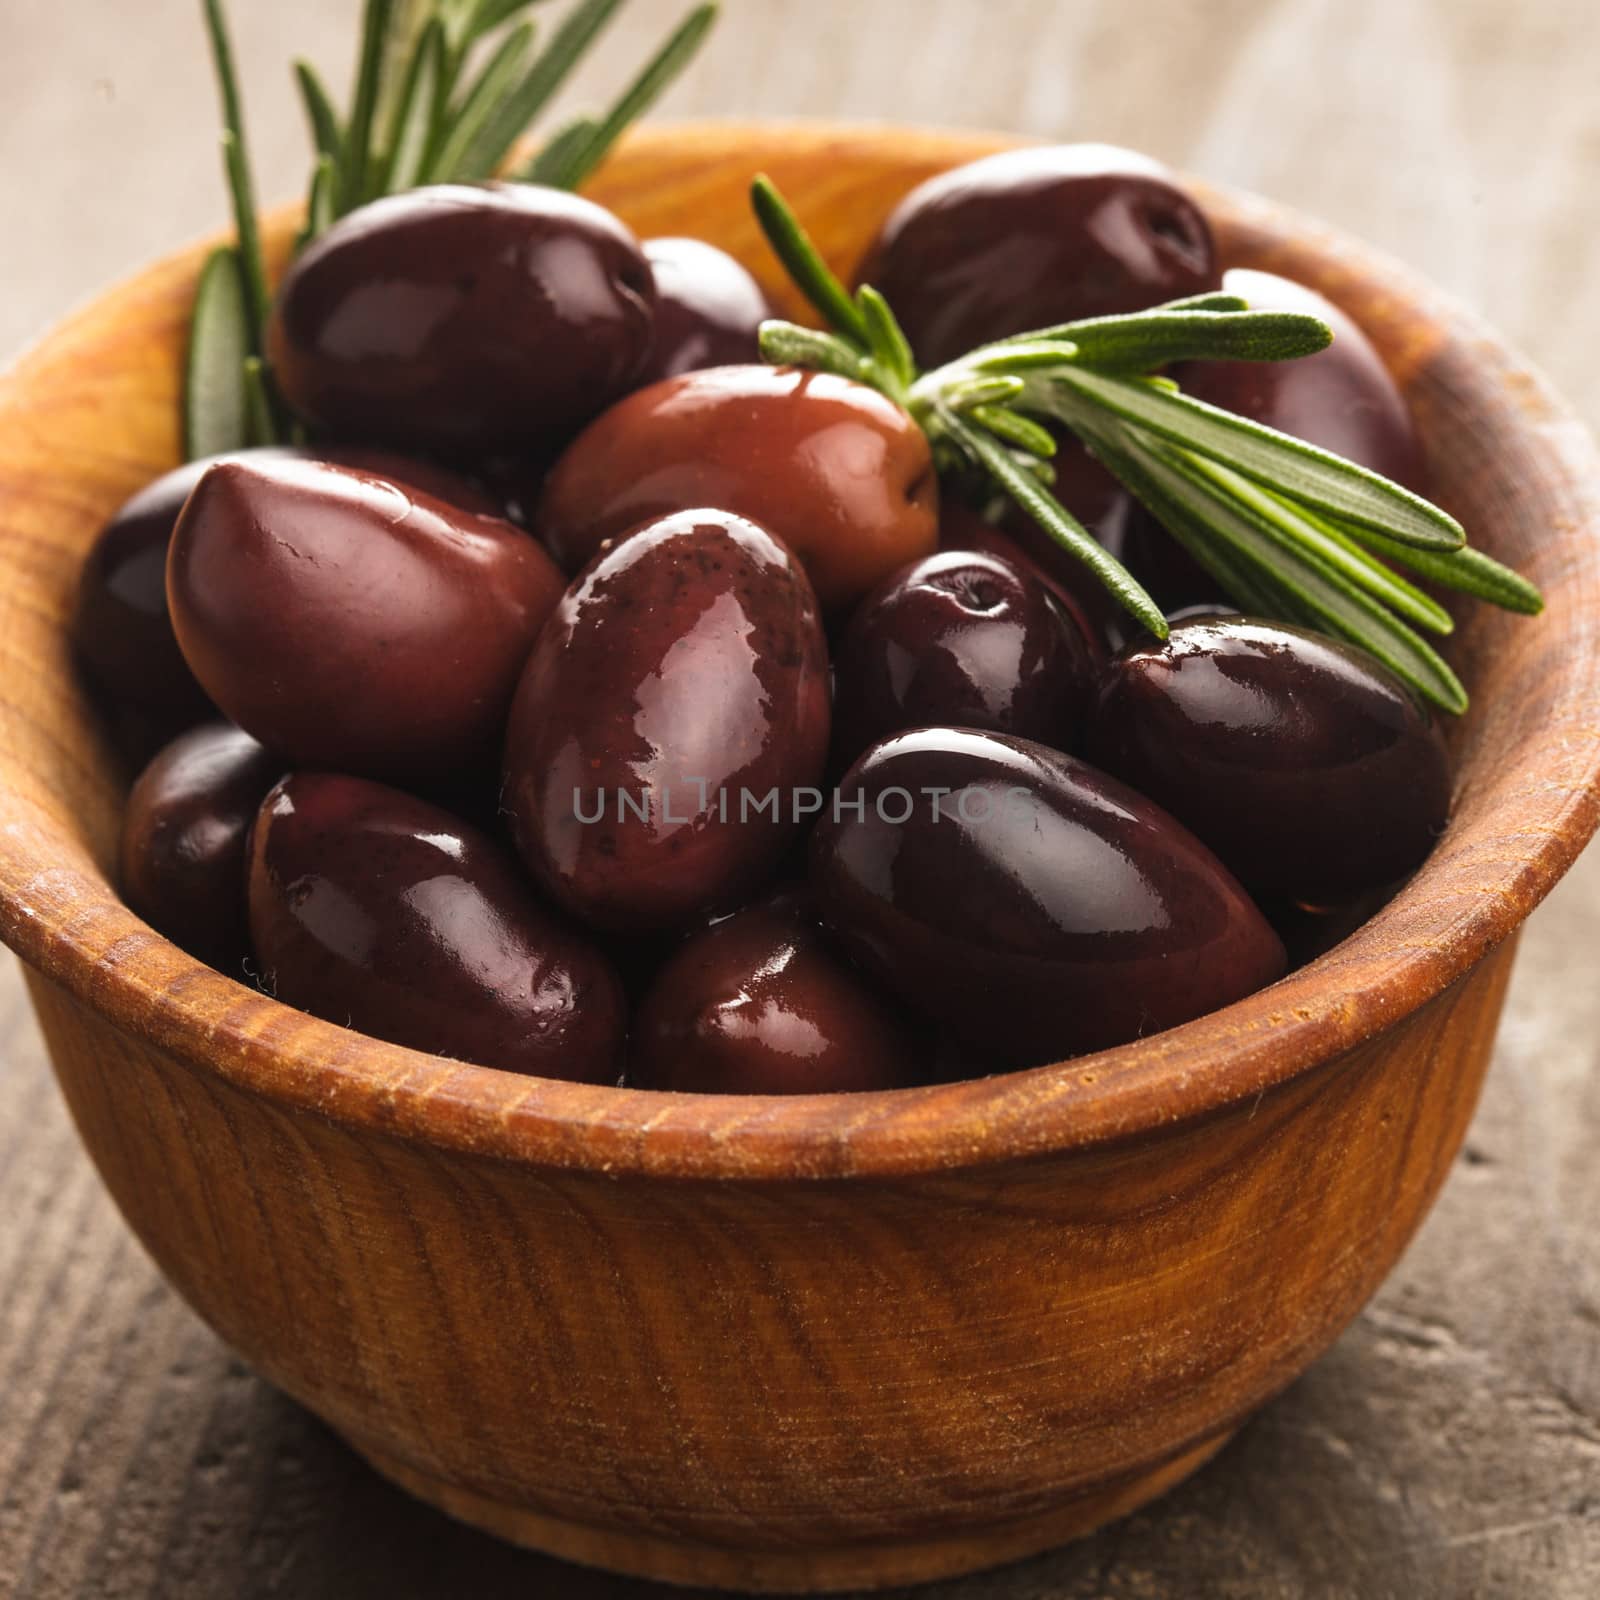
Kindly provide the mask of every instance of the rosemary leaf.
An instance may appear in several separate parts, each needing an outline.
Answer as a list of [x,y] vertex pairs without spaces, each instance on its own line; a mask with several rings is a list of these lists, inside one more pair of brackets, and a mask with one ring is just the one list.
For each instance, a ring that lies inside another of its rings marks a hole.
[[225,169],[234,206],[240,267],[245,291],[245,305],[252,350],[263,348],[264,332],[270,309],[270,293],[268,288],[249,171],[243,145],[233,130],[226,130],[222,136]]
[[869,332],[862,312],[826,264],[794,214],[769,178],[762,174],[754,179],[751,190],[752,205],[768,242],[798,288],[831,328],[864,350],[870,346]]
[[490,176],[500,165],[507,153],[564,82],[599,31],[606,25],[622,0],[582,0],[568,15],[528,70],[524,78],[498,101],[483,125],[470,153],[470,162],[464,159],[452,175],[464,179]]
[[1095,540],[1032,474],[1013,460],[1007,449],[988,433],[946,410],[939,415],[938,427],[970,456],[1010,498],[1059,544],[1088,567],[1122,607],[1157,638],[1165,638],[1169,630],[1165,617],[1145,590],[1111,553]]
[[1273,494],[1223,466],[1202,457],[1189,456],[1188,461],[1197,472],[1211,478],[1221,492],[1262,527],[1280,532],[1289,542],[1316,557],[1411,622],[1434,633],[1447,634],[1454,630],[1453,618],[1434,599],[1376,561],[1354,541],[1301,506]]
[[1057,453],[1057,441],[1046,428],[1006,406],[980,405],[969,408],[968,415],[972,421],[995,435],[1003,442],[1026,452],[1031,456],[1047,460]]
[[185,457],[192,460],[244,448],[249,442],[242,369],[251,349],[244,282],[237,248],[221,245],[208,256],[199,276],[190,327],[183,388],[182,432]]
[[1315,624],[1371,652],[1430,703],[1457,714],[1467,709],[1467,694],[1454,673],[1430,645],[1371,596],[1303,545],[1279,536],[1268,522],[1259,523],[1211,483],[1184,451],[1126,429],[1123,442],[1170,498],[1183,504],[1193,522],[1229,547],[1233,556],[1255,567],[1258,580],[1293,594],[1297,606],[1316,620]]
[[1143,373],[1184,360],[1277,361],[1300,358],[1325,349],[1332,341],[1332,330],[1317,317],[1299,313],[1267,311],[1175,311],[1163,308],[1126,316],[1109,316],[1071,324],[1070,341],[1078,347],[1077,362],[1104,372]]
[[773,318],[762,323],[759,332],[760,351],[764,360],[772,365],[797,366],[828,372],[861,382],[864,357],[838,336]]
[[[856,302],[865,322],[872,355],[889,374],[901,389],[908,388],[917,375],[915,359],[910,345],[897,319],[882,295],[870,285],[863,285],[857,290]],[[1017,380],[1011,394],[1019,393],[1023,385]]]
[[[1418,548],[1446,551],[1460,548],[1466,538],[1458,523],[1445,512],[1408,491],[1351,462],[1186,395],[1167,392],[1142,380],[1106,375],[1068,364],[1055,371],[1050,379],[1100,407],[1180,446],[1217,461],[1283,495]],[[1050,410],[1049,397],[1029,409]]]
[[531,22],[522,22],[505,36],[452,111],[436,151],[429,157],[427,177],[434,182],[466,181],[490,175],[495,164],[490,148],[493,136],[490,127],[502,102],[522,72],[533,49],[535,30]]
[[[1250,309],[1247,300],[1240,296],[1222,291],[1211,291],[1162,303],[1150,310],[1163,313],[1192,312],[1243,312]],[[1083,325],[1084,321],[1092,322],[1099,319],[1080,319],[1076,321],[1025,331],[994,342],[994,346],[1039,341],[1071,340],[1073,330]]]
[[689,64],[716,18],[717,4],[706,2],[689,13],[606,113],[585,145],[573,153],[568,166],[566,186],[576,189],[598,166],[622,132],[643,115]]
[[341,150],[338,211],[341,215],[361,205],[367,197],[373,124],[390,19],[395,0],[364,0],[362,42],[358,59],[349,120]]
[[445,59],[446,43],[442,22],[434,16],[420,34],[400,92],[395,99],[384,149],[383,190],[394,194],[420,183],[422,170],[434,132],[434,117]]
[[469,42],[482,38],[510,20],[519,12],[529,9],[540,0],[476,0],[466,11],[464,35]]
[[1488,602],[1523,615],[1538,615],[1545,604],[1539,589],[1519,574],[1484,553],[1469,546],[1443,554],[1420,550],[1366,529],[1350,528],[1348,534],[1392,561],[1441,586]]
[[294,62],[294,72],[303,106],[313,147],[317,154],[331,156],[337,162],[341,152],[341,135],[337,114],[327,90],[313,67],[303,59]]
[[560,128],[516,175],[522,181],[569,189],[576,187],[570,175],[575,168],[575,157],[589,142],[599,125],[592,117],[578,116]]
[[1035,368],[1050,367],[1076,359],[1079,353],[1078,346],[1066,339],[1030,339],[1005,341],[984,347],[961,361],[958,366],[985,373],[1024,372]]
[[990,375],[971,377],[952,384],[943,393],[943,403],[956,412],[967,412],[978,406],[1002,406],[1017,398],[1024,390],[1023,380],[1015,375]]
[[245,428],[249,444],[253,446],[269,446],[281,443],[274,415],[274,407],[269,389],[265,365],[260,356],[246,356],[242,364],[242,382]]
[[221,0],[204,0],[204,13],[223,113],[224,130],[222,136],[225,170],[235,224],[250,346],[252,350],[260,349],[269,303],[264,263],[259,239],[253,185],[247,150],[242,105],[231,42]]
[[337,180],[336,164],[330,155],[325,154],[318,157],[314,169],[305,222],[296,243],[296,254],[335,220],[334,209]]

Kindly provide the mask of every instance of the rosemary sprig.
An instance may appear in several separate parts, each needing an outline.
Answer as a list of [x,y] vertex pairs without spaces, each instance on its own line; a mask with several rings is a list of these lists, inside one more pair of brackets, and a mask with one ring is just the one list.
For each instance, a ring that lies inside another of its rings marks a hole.
[[852,296],[831,272],[774,186],[762,176],[752,186],[752,205],[775,253],[830,331],[772,321],[761,329],[765,359],[841,374],[877,388],[903,406],[927,432],[937,463],[975,467],[1099,580],[1123,608],[1159,638],[1168,624],[1143,588],[1050,493],[1055,442],[1044,421],[1069,428],[1219,583],[1231,599],[1255,613],[1309,626],[1367,648],[1431,704],[1457,714],[1468,706],[1465,689],[1422,632],[1449,634],[1451,614],[1399,570],[1529,615],[1543,606],[1536,588],[1467,544],[1461,526],[1442,509],[1354,463],[1185,395],[1160,369],[1181,360],[1293,360],[1327,347],[1333,333],[1319,318],[1296,313],[1251,311],[1241,297],[1218,292],[1169,303],[1141,313],[1061,324],[996,341],[926,374],[917,372],[899,325],[881,295],[865,284]]
[[[348,115],[342,118],[321,78],[306,61],[293,63],[313,151],[305,221],[294,245],[297,252],[340,217],[373,199],[426,183],[482,181],[501,170],[521,138],[596,41],[624,0],[577,0],[541,51],[530,14],[547,0],[364,0],[361,40]],[[191,456],[286,439],[286,413],[277,399],[263,344],[270,302],[233,51],[222,0],[201,0],[222,104],[225,167],[237,239],[226,268],[209,263],[191,323],[182,433]],[[604,115],[570,122],[518,176],[557,187],[576,188],[600,162],[620,134],[649,107],[690,62],[716,17],[715,4],[699,4],[688,14]]]

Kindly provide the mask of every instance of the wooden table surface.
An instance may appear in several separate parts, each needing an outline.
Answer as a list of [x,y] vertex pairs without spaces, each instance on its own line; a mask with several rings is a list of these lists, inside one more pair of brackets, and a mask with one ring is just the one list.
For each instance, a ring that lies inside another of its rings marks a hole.
[[[1211,176],[1285,198],[1382,244],[1480,305],[1600,423],[1600,276],[1600,7],[1588,0],[755,0],[726,0],[719,35],[664,114],[815,115],[983,125],[1132,144]],[[1492,1075],[1466,1149],[1429,1223],[1379,1298],[1326,1358],[1200,1475],[1160,1504],[1087,1542],[1006,1571],[915,1591],[929,1600],[1093,1600],[1142,1597],[1587,1599],[1600,1590],[1600,990],[1600,856],[1591,853],[1529,924]],[[0,1596],[225,1600],[392,1600],[539,1595],[654,1600],[672,1591],[580,1572],[497,1545],[407,1501],[364,1468],[318,1424],[254,1377],[174,1298],[122,1224],[76,1143],[10,957],[0,967]],[[0,214],[5,236],[0,353],[7,356],[98,285],[223,219],[197,0],[5,0],[0,68]],[[233,0],[265,193],[295,192],[305,167],[285,62],[306,53],[342,76],[352,48],[357,0]],[[687,1],[636,0],[570,98],[592,104]]]

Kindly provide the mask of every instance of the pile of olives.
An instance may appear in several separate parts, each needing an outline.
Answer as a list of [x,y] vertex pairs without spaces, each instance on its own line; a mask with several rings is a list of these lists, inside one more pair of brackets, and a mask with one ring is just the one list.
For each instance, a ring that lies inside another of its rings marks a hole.
[[[328,228],[293,265],[276,298],[267,340],[275,382],[311,443],[193,462],[151,484],[116,513],[87,557],[74,629],[77,659],[117,741],[139,765],[122,829],[121,886],[131,908],[200,959],[293,1005],[384,1039],[505,1071],[675,1090],[774,1093],[887,1088],[1047,1062],[1168,1029],[1275,982],[1312,927],[1343,928],[1418,866],[1447,821],[1452,785],[1439,729],[1375,658],[1307,631],[1245,617],[1080,445],[1063,440],[1057,494],[1175,615],[1169,639],[1134,638],[1068,556],[1024,522],[989,519],[937,478],[926,436],[892,399],[842,377],[759,364],[767,295],[741,264],[695,238],[642,240],[593,202],[533,185],[437,186],[377,201]],[[1363,332],[1312,290],[1259,272],[1222,271],[1204,213],[1155,162],[1097,145],[1000,154],[930,180],[888,217],[866,264],[926,364],[1025,329],[1228,286],[1258,305],[1314,309],[1338,334],[1325,353],[1276,366],[1193,363],[1173,374],[1189,392],[1418,486],[1424,469],[1405,402]]]

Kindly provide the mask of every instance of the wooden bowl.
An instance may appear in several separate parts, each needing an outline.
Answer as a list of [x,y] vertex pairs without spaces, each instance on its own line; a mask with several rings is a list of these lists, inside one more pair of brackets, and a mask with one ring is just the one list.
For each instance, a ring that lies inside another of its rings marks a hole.
[[[1443,494],[1482,544],[1542,584],[1550,608],[1535,622],[1472,606],[1455,653],[1475,701],[1460,729],[1456,817],[1428,864],[1385,910],[1330,954],[1244,1002],[1141,1044],[1035,1071],[918,1091],[778,1100],[676,1096],[530,1080],[413,1053],[306,1017],[195,964],[121,906],[109,878],[123,784],[70,674],[65,624],[80,559],[98,525],[126,494],[175,460],[180,348],[200,251],[186,250],[111,292],[54,333],[0,388],[0,931],[21,954],[58,1077],[88,1150],[133,1229],[187,1300],[247,1361],[334,1426],[381,1471],[426,1500],[496,1533],[583,1562],[668,1580],[777,1591],[884,1585],[970,1570],[1060,1543],[1140,1504],[1189,1473],[1322,1351],[1372,1294],[1419,1224],[1462,1139],[1490,1053],[1519,926],[1594,831],[1600,744],[1600,470],[1585,434],[1543,384],[1470,315],[1389,261],[1264,201],[1206,191],[1227,259],[1303,277],[1345,304],[1374,335],[1411,396]],[[837,263],[849,267],[892,200],[926,175],[1008,141],[892,130],[763,125],[672,128],[633,138],[593,185],[641,234],[694,231],[773,275],[744,201],[750,174],[771,171]]]

